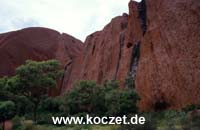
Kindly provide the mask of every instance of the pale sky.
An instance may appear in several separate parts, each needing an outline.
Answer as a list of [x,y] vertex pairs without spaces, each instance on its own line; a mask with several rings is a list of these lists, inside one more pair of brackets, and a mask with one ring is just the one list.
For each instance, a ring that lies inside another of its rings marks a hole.
[[[121,15],[124,13],[128,13],[128,2],[131,0],[0,0],[0,33],[2,33],[10,31],[17,30],[28,27],[45,27],[53,29],[59,31],[60,33],[64,32],[69,34],[83,41],[85,40],[86,36],[98,30],[100,30],[107,24],[108,24],[113,17]],[[137,0],[135,1],[141,1]]]

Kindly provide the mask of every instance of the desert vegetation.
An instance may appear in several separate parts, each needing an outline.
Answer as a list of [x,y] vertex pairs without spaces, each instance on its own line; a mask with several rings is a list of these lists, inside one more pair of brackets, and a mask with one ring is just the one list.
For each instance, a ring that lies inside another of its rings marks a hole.
[[[82,80],[75,83],[71,90],[68,91],[63,95],[55,97],[49,97],[47,92],[51,89],[56,87],[57,83],[56,81],[62,76],[63,72],[58,61],[53,60],[37,62],[28,60],[25,64],[16,69],[16,76],[0,78],[0,122],[2,122],[2,129],[4,130],[4,126],[6,120],[11,120],[13,126],[13,130],[79,130],[83,129],[92,130],[194,130],[200,129],[200,119],[197,111],[200,107],[197,105],[191,105],[184,108],[180,111],[170,110],[155,112],[138,112],[137,103],[140,99],[134,87],[134,82],[129,75],[126,80],[126,88],[122,89],[119,85],[118,81],[113,80],[105,81],[102,85],[98,85],[95,81],[86,80]],[[87,114],[100,117],[107,116],[121,116],[126,115],[130,118],[135,112],[146,117],[146,123],[143,125],[75,125],[53,125],[51,116],[83,116]]]

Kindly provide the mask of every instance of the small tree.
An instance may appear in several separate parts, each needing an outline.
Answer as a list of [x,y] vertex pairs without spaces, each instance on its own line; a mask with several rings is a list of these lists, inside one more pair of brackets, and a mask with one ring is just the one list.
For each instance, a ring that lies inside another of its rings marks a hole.
[[4,130],[5,128],[5,121],[11,119],[15,116],[15,104],[11,101],[2,101],[4,102],[0,102],[0,122],[2,122],[3,123],[2,128]]
[[117,81],[111,80],[112,81],[107,81],[102,85],[101,86],[97,85],[94,81],[81,81],[75,84],[73,88],[65,95],[65,103],[63,107],[63,108],[66,113],[73,114],[84,113],[88,113],[100,116],[106,116],[104,115],[115,116],[121,116],[125,114],[133,113],[137,113],[137,108],[136,104],[139,99],[139,97],[134,89],[120,89]]
[[8,94],[8,93],[5,89],[6,84],[7,80],[7,79],[5,76],[4,78],[0,78],[0,100],[7,100],[7,98],[6,98]]
[[[107,81],[103,84],[102,88],[104,88],[104,91],[100,92],[105,96],[102,96],[104,99],[106,110],[107,110],[106,115],[115,116],[121,116],[125,114],[136,113],[137,111],[137,102],[139,99],[139,97],[137,93],[133,87],[134,86],[134,82],[131,83],[130,88],[120,89],[119,82],[114,80],[110,80],[112,81]],[[131,81],[132,79],[128,80]]]
[[36,122],[36,117],[38,106],[41,100],[42,96],[46,95],[49,89],[52,88],[56,87],[56,79],[58,79],[61,75],[61,68],[59,62],[55,60],[43,61],[39,62],[28,60],[25,64],[21,66],[16,69],[16,76],[14,76],[8,79],[6,89],[16,94],[17,95],[21,95],[26,97],[34,104],[33,113],[33,117]]
[[3,90],[5,86],[6,82],[6,78],[4,77],[5,78],[0,78],[0,89]]
[[[8,88],[8,80],[10,84],[12,79],[12,83],[18,83],[15,81],[16,77],[10,77],[12,78],[4,77],[5,78],[0,78],[0,100],[3,101],[12,101],[16,104],[15,105],[16,114],[21,116],[22,115],[23,115],[28,112],[30,112],[30,109],[34,107],[33,106],[31,102],[26,98],[28,97],[23,96],[19,96],[15,94],[14,94],[7,90]],[[9,89],[11,89],[10,87]]]
[[137,106],[136,104],[139,99],[139,97],[136,92],[128,89],[124,90],[116,89],[110,91],[105,94],[105,106],[106,106],[108,111],[107,111],[106,115],[113,116],[122,116],[126,114],[135,113],[137,112]]
[[63,101],[62,97],[48,97],[44,99],[43,99],[40,104],[39,106],[39,110],[43,112],[46,111],[44,112],[58,113],[60,111],[60,107],[63,105]]
[[91,112],[92,106],[93,108],[92,103],[94,95],[94,91],[96,87],[96,82],[92,81],[80,81],[75,84],[71,91],[68,92],[65,96],[65,102],[66,102],[65,106],[68,107],[69,110],[66,110],[71,114],[75,114],[83,112]]

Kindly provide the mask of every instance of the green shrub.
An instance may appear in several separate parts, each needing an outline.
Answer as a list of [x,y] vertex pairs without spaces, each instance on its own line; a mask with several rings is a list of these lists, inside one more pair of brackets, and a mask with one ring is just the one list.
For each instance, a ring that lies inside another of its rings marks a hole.
[[[4,101],[0,102],[0,122],[3,122],[1,123],[5,124],[5,121],[8,120],[12,119],[15,115],[15,104],[11,101]],[[2,128],[3,130],[5,126],[3,125]]]
[[64,106],[63,104],[62,109],[66,114],[75,115],[73,114],[83,113],[87,113],[100,116],[118,116],[130,113],[135,113],[137,112],[137,108],[136,104],[139,99],[139,97],[134,89],[120,89],[117,81],[111,80],[113,81],[107,81],[101,86],[97,85],[94,81],[81,81],[75,84],[75,85],[64,97]]
[[15,99],[13,101],[15,102],[16,106],[16,114],[20,116],[24,116],[27,112],[28,113],[33,110],[33,108],[34,104],[27,98],[24,96],[15,96]]
[[137,101],[139,98],[136,92],[134,91],[127,90],[123,90],[115,89],[117,90],[113,90],[107,93],[106,92],[105,100],[105,104],[107,108],[108,111],[107,111],[106,115],[111,116],[121,116],[132,113],[136,113],[137,111],[137,107],[136,105]]
[[60,107],[61,107],[63,103],[63,99],[60,97],[48,97],[42,101],[41,102],[39,105],[39,111],[45,111],[55,113],[60,111]]
[[65,105],[64,103],[63,110],[66,112],[64,113],[75,114],[85,112],[89,113],[91,112],[93,108],[92,104],[93,102],[93,98],[95,97],[94,93],[96,86],[96,82],[92,81],[81,81],[77,83],[74,86],[64,97]]
[[193,130],[199,130],[200,128],[200,117],[198,115],[194,116],[191,116],[190,114],[186,114],[188,115],[184,118],[182,118],[181,123],[182,127],[184,130],[188,130],[192,129]]

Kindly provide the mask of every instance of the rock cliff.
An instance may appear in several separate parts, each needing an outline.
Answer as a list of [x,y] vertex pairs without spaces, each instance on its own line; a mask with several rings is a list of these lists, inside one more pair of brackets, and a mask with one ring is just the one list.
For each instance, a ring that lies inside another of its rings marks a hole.
[[153,109],[156,110],[171,108],[180,108],[188,104],[200,104],[200,79],[199,81],[200,73],[200,28],[200,1],[196,0],[161,0],[163,1],[155,0],[146,0],[146,19],[147,29],[145,35],[138,38],[141,41],[140,58],[138,66],[136,82],[138,92],[139,92],[142,99],[140,103],[140,107],[145,110]]
[[98,83],[102,83],[107,80],[115,79],[120,81],[121,87],[125,87],[125,80],[128,75],[132,77],[136,84],[136,88],[141,98],[139,105],[141,110],[159,110],[171,108],[180,108],[186,105],[200,103],[200,67],[199,69],[200,61],[200,1],[196,0],[161,0],[143,0],[140,4],[130,0],[129,7],[129,13],[115,18],[101,31],[96,32],[88,36],[85,42],[83,51],[73,64],[74,67],[71,72],[71,76],[65,84],[65,89],[70,88],[75,81],[82,79],[96,80]]
[[74,69],[72,69],[71,75],[68,83],[65,84],[66,88],[73,85],[72,84],[76,81],[81,79],[88,80],[96,80],[99,84],[107,80],[117,79],[118,80],[124,81],[124,78],[128,71],[129,65],[130,60],[123,60],[125,59],[130,57],[131,56],[125,57],[126,52],[129,56],[132,52],[126,49],[125,40],[128,24],[128,16],[129,15],[125,14],[122,16],[117,17],[113,19],[112,19],[111,23],[105,26],[103,30],[101,31],[96,32],[88,36],[84,44],[84,49],[80,55],[80,57],[76,59],[74,63],[73,62]]

